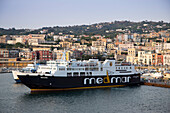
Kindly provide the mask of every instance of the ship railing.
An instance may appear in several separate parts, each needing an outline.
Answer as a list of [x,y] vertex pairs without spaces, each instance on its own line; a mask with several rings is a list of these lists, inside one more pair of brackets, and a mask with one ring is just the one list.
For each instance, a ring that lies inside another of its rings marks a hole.
[[85,71],[99,71],[99,68],[85,68]]
[[77,67],[97,67],[98,65],[98,63],[69,63],[68,66]]
[[84,67],[80,67],[74,68],[76,67],[72,68],[68,67],[67,70],[69,71],[73,71],[78,70],[76,71],[81,70],[85,70],[85,68]]
[[126,62],[119,61],[115,62],[115,65],[124,66],[130,66],[132,64],[130,62]]

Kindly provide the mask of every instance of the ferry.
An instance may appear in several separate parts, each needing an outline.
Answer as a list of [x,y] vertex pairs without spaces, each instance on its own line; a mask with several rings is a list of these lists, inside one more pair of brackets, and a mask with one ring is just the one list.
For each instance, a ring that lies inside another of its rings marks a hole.
[[[39,66],[37,72],[33,73],[22,72],[18,73],[18,76],[22,83],[24,84],[32,90],[30,91],[51,91],[66,90],[85,89],[98,88],[119,87],[130,85],[136,85],[140,84],[140,73],[135,70],[134,66],[129,63],[121,62],[117,62],[113,59],[106,59],[106,60],[102,62],[97,59],[90,59],[86,61],[78,61],[75,59],[69,60],[71,61],[66,61],[65,57],[63,56],[66,54],[63,54],[62,60],[58,61],[54,61],[48,62],[52,64],[51,65],[45,66]],[[40,72],[39,70],[44,70],[44,72]]]

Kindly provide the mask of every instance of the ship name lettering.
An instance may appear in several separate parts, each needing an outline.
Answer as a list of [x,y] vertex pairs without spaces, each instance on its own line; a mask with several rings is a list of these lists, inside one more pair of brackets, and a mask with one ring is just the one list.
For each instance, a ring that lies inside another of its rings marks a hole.
[[[84,84],[96,84],[109,83],[126,83],[130,82],[131,77],[129,76],[127,77],[111,77],[110,79],[108,78],[104,78],[100,77],[96,78],[92,77],[94,78],[85,78],[84,80]],[[107,83],[106,81],[107,79]]]

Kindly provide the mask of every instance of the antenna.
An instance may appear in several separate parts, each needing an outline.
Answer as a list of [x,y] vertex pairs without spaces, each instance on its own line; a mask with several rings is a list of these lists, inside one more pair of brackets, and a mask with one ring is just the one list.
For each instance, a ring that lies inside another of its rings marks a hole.
[[61,61],[67,62],[66,61],[66,53],[65,48],[61,59]]
[[36,51],[35,54],[34,66],[36,66],[36,61],[37,57],[36,56]]

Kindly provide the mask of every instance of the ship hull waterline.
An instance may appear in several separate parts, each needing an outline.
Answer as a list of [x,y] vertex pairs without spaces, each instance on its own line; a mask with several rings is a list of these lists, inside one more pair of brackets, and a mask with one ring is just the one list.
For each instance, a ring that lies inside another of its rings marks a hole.
[[54,91],[69,90],[86,89],[102,88],[119,87],[127,86],[132,85],[136,85],[140,84],[140,74],[135,74],[131,75],[117,75],[106,77],[108,76],[86,76],[70,77],[66,77],[48,76],[42,76],[22,75],[18,75],[19,78],[23,84],[24,84],[32,90],[30,91]]

